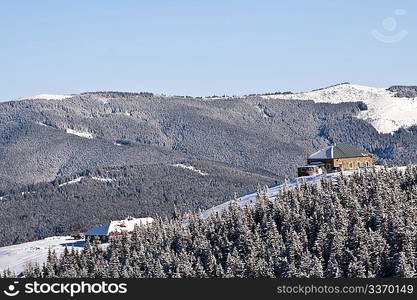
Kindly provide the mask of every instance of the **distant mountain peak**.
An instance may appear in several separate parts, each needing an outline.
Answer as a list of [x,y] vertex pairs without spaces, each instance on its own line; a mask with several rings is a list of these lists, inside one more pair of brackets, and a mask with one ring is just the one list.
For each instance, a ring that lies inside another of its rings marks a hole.
[[391,133],[396,131],[401,128],[409,127],[417,124],[417,88],[413,87],[408,87],[396,86],[389,88],[379,88],[347,83],[343,83],[324,88],[303,93],[272,95],[263,95],[264,98],[277,99],[312,100],[317,103],[333,103],[333,104],[345,102],[363,102],[368,109],[360,112],[357,117],[366,121],[373,125],[374,128],[381,133]]

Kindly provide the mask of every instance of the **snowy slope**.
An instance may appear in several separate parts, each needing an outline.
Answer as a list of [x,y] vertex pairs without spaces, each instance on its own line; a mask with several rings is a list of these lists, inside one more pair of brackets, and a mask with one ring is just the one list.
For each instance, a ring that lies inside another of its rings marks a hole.
[[[299,177],[291,179],[285,184],[281,184],[269,186],[267,193],[268,199],[272,200],[284,189],[285,185],[290,189],[295,187],[299,184],[303,183],[316,184],[320,184],[321,180],[324,179],[336,180],[342,173],[344,177],[345,176],[350,176],[357,172],[363,172],[368,170],[371,168],[361,168],[358,170],[347,171],[316,175],[312,176]],[[256,201],[257,192],[255,191],[242,196],[236,199],[237,203],[240,207],[244,207],[248,205],[254,205]],[[230,205],[231,201],[228,201],[219,205],[206,210],[201,213],[202,219],[208,218],[213,211],[219,213],[220,213]],[[393,167],[398,170],[405,171],[406,165],[401,167]],[[386,167],[380,166],[374,166],[377,171],[385,168]]]
[[58,254],[63,253],[66,245],[70,251],[72,245],[76,249],[82,249],[84,246],[84,240],[75,240],[69,236],[58,236],[56,237],[51,237],[41,240],[3,247],[0,248],[0,272],[8,268],[18,274],[23,271],[25,266],[30,263],[37,263],[42,264],[46,261],[49,249],[54,250]]
[[335,86],[304,93],[270,95],[266,95],[261,97],[275,99],[288,99],[311,100],[318,102],[334,103],[363,101],[368,106],[368,110],[360,113],[358,117],[371,123],[378,132],[385,133],[390,133],[402,127],[408,127],[417,124],[417,98],[411,98],[395,97],[395,93],[389,91],[384,88],[377,88],[364,86],[353,84],[341,84]]
[[[329,179],[335,179],[340,176],[343,172],[336,172],[338,173],[333,173],[317,175],[311,176],[299,177],[288,180],[286,184],[282,184],[274,185],[268,187],[267,195],[268,199],[272,200],[284,189],[285,185],[290,189],[296,187],[298,184],[303,183],[319,184],[322,178]],[[255,191],[242,196],[236,199],[238,205],[243,208],[248,205],[254,205],[256,201],[257,192]],[[207,218],[213,211],[219,213],[228,208],[231,202],[232,201],[228,201],[219,205],[203,211],[201,215],[203,219]],[[347,176],[351,175],[356,171],[344,171],[343,175]]]

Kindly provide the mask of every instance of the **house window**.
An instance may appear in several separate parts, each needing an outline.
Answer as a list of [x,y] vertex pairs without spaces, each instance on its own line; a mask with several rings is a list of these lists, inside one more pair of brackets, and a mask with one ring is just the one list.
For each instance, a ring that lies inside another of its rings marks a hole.
[[369,162],[367,160],[365,163],[366,167],[369,167]]
[[360,161],[357,161],[357,166],[358,168],[362,166],[361,165]]
[[352,169],[353,169],[353,162],[349,162],[349,168]]

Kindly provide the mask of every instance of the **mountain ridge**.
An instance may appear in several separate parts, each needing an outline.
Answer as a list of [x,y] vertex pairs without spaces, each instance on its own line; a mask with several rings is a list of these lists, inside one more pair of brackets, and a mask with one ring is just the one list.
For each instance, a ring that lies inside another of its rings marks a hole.
[[[351,143],[374,155],[376,162],[391,165],[402,165],[417,161],[417,126],[403,128],[387,134],[378,132],[372,124],[360,116],[369,110],[369,105],[360,101],[342,102],[342,98],[334,100],[341,103],[325,103],[308,99],[280,99],[295,96],[289,93],[272,97],[258,96],[200,99],[189,97],[172,97],[141,93],[97,92],[97,93],[76,95],[61,101],[36,99],[0,103],[0,204],[3,208],[3,223],[0,227],[0,243],[14,243],[72,231],[72,224],[87,224],[107,218],[117,218],[134,207],[137,215],[159,212],[168,217],[175,205],[195,211],[223,203],[238,193],[252,190],[258,184],[273,184],[295,176],[296,169],[312,153],[333,143]],[[108,168],[118,170],[118,181],[106,182],[86,178],[79,183],[60,186],[62,177],[67,182],[91,173],[98,178],[108,178],[99,174]],[[6,232],[11,221],[28,230],[18,231],[12,241]],[[63,220],[57,217],[65,210],[75,209],[74,213]],[[77,204],[87,207],[87,211],[79,211]],[[211,175],[203,176],[192,168]],[[21,213],[24,207],[29,213]]]

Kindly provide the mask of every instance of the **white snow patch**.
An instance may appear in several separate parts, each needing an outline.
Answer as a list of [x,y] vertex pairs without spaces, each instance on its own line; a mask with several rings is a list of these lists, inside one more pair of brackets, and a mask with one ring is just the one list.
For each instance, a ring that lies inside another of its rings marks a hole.
[[91,176],[93,177],[89,177],[92,179],[97,181],[106,182],[111,182],[115,180],[110,178],[106,178]]
[[357,102],[362,100],[369,108],[365,111],[361,111],[358,117],[372,124],[376,130],[382,133],[391,133],[403,127],[408,127],[417,124],[417,98],[395,97],[395,93],[389,91],[384,88],[379,88],[363,86],[354,84],[342,84],[334,86],[304,93],[269,95],[264,95],[261,97],[272,99],[285,99],[312,100],[317,103],[323,102],[328,103]]
[[198,169],[193,166],[190,165],[190,166],[183,164],[181,164],[179,163],[172,166],[177,167],[185,169],[196,172],[203,176],[205,176],[209,174],[205,172]]
[[50,127],[50,126],[42,122],[36,122],[36,124],[46,127]]
[[76,96],[74,95],[53,94],[38,94],[40,95],[36,95],[28,97],[19,98],[18,100],[31,100],[38,99],[55,100],[62,100]]
[[111,114],[116,115],[129,116],[129,117],[133,115],[129,112],[116,112]]
[[86,138],[91,139],[94,137],[93,134],[92,134],[88,132],[79,131],[71,129],[66,129],[66,133],[75,135]]
[[75,184],[81,182],[82,179],[86,177],[83,176],[81,177],[79,177],[64,183],[60,184],[59,187],[60,187],[71,184]]
[[0,272],[8,268],[12,271],[18,274],[23,271],[26,265],[35,263],[42,264],[47,261],[48,249],[55,251],[57,255],[63,253],[66,245],[69,249],[73,246],[76,249],[82,249],[84,242],[83,240],[75,240],[69,236],[57,236],[55,237],[51,237],[36,241],[19,244],[0,248]]
[[60,187],[71,184],[75,184],[79,183],[84,179],[89,178],[97,181],[104,182],[111,182],[115,180],[111,178],[98,177],[94,176],[81,176],[67,182],[65,182],[59,185],[59,187]]

